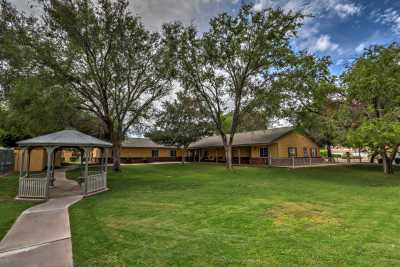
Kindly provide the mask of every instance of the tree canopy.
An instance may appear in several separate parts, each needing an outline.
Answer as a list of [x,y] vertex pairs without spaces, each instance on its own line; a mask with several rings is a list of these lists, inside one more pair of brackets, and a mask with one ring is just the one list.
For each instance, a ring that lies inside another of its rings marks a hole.
[[[178,24],[169,25],[165,27],[168,42],[176,53],[178,71],[177,72],[178,78],[202,103],[206,108],[206,114],[212,121],[224,145],[228,169],[232,167],[232,148],[233,140],[238,128],[241,115],[254,109],[254,105],[257,94],[262,94],[271,100],[275,95],[270,84],[274,73],[285,68],[287,64],[287,56],[292,53],[289,44],[290,38],[294,36],[297,30],[301,25],[303,17],[300,13],[284,12],[280,10],[267,9],[259,12],[255,11],[249,5],[243,5],[237,15],[231,15],[223,13],[210,20],[210,30],[199,34],[193,26],[185,28]],[[224,117],[227,113],[232,114],[232,120],[229,129],[224,129]]]
[[[203,115],[202,108],[193,97],[186,95],[185,92],[179,92],[176,99],[172,101],[168,101],[164,102],[161,111],[157,112],[156,117],[157,118],[153,128],[147,135],[154,141],[167,145],[176,146],[183,149],[183,153],[188,148],[190,144],[205,136],[212,134],[212,126],[209,119]],[[182,161],[184,161],[184,155],[182,155]]]
[[382,157],[385,173],[393,173],[392,163],[400,145],[399,134],[398,130],[400,119],[400,48],[397,43],[386,46],[373,46],[367,49],[363,55],[355,61],[352,65],[345,73],[343,78],[344,84],[343,89],[346,95],[347,120],[350,122],[347,141],[351,145],[368,147],[373,153],[377,153]]

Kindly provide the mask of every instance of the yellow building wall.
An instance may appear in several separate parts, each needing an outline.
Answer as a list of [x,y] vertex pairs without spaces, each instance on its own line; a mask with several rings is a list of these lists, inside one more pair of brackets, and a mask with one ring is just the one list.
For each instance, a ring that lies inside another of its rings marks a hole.
[[294,132],[292,132],[286,135],[279,139],[274,143],[270,145],[256,145],[251,147],[251,158],[260,158],[260,148],[264,147],[268,147],[269,154],[273,157],[288,157],[288,147],[297,147],[297,157],[304,157],[303,149],[307,147],[308,155],[309,157],[311,154],[311,148],[317,148],[317,156],[320,157],[318,145],[309,138],[301,134]]
[[320,156],[319,149],[318,145],[308,137],[298,133],[294,132],[291,133],[283,137],[278,140],[278,156],[281,157],[288,157],[288,148],[291,147],[296,147],[297,149],[297,156],[300,157],[304,157],[304,153],[302,149],[307,148],[308,154],[308,156],[311,156],[311,151],[312,147],[317,149],[317,154],[318,158]]
[[182,152],[181,151],[176,149],[162,148],[158,149],[144,148],[122,148],[121,151],[121,158],[151,158],[152,156],[152,150],[158,150],[159,152],[159,156],[160,158],[171,157],[170,151],[173,150],[177,150],[177,157],[181,156]]
[[[31,150],[30,159],[30,164],[29,169],[31,172],[35,172],[42,171],[47,168],[47,153],[45,149],[41,148],[35,148]],[[16,148],[15,153],[15,163],[14,168],[15,172],[20,170],[20,165],[22,162],[22,150]],[[57,151],[55,155],[54,161],[55,167],[60,167],[62,163],[62,161],[61,157],[62,153],[61,151]],[[26,153],[25,155],[25,165],[27,158]]]
[[[162,148],[158,149],[144,148],[121,148],[121,158],[151,158],[152,156],[152,150],[159,150],[159,157],[170,157],[170,151],[172,150],[176,150],[176,154],[178,158],[182,156],[182,150],[180,149],[176,149]],[[93,158],[100,158],[101,156],[101,150],[97,148],[94,148],[91,153]],[[110,149],[109,148],[108,157],[112,157],[112,150]]]

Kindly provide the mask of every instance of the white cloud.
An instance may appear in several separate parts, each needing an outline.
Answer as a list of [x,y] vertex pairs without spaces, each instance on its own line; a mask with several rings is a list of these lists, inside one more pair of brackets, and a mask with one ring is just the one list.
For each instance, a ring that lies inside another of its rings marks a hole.
[[367,44],[363,42],[361,43],[355,48],[355,52],[358,54],[364,53],[363,52],[364,50],[367,46]]
[[375,22],[381,24],[390,26],[391,28],[396,34],[400,34],[400,15],[399,11],[395,10],[392,8],[387,8],[389,9],[378,11],[372,12],[371,15]]
[[311,14],[317,16],[323,14],[335,15],[340,17],[345,18],[352,15],[356,15],[360,14],[361,10],[361,6],[357,5],[349,0],[323,0],[325,1],[317,0],[257,0],[254,4],[253,8],[258,11],[269,7],[275,8],[279,7],[286,11],[292,10],[295,11],[300,11],[307,14]]
[[315,44],[310,47],[310,51],[313,52],[325,52],[334,51],[338,50],[339,46],[338,44],[334,43],[331,41],[331,37],[328,35],[322,35],[316,40]]
[[352,3],[343,4],[339,3],[334,8],[337,13],[341,18],[345,18],[345,17],[359,14],[361,12],[361,8]]

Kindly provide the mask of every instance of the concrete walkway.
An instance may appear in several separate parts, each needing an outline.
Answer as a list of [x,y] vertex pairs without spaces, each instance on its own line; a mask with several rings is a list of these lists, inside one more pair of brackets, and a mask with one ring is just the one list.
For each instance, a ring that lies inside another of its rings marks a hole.
[[55,172],[55,188],[51,189],[49,201],[25,210],[19,217],[4,238],[0,243],[0,267],[6,266],[9,267],[69,267],[73,266],[71,236],[69,220],[68,207],[73,204],[82,199],[78,184],[74,181],[65,179],[65,171],[61,170]]

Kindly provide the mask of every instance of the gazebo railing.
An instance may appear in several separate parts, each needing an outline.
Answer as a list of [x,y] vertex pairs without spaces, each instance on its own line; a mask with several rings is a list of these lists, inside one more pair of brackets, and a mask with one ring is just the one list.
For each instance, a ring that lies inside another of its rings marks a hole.
[[89,173],[87,178],[86,179],[86,183],[84,177],[83,179],[84,183],[82,185],[82,189],[84,193],[89,194],[107,189],[107,184],[106,173],[102,172],[98,172],[92,171],[94,172]]
[[42,199],[46,198],[47,196],[48,184],[48,179],[45,174],[41,176],[38,175],[40,174],[36,174],[29,177],[20,177],[19,180],[19,184],[18,197],[21,198]]

